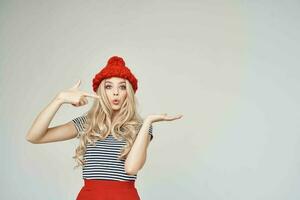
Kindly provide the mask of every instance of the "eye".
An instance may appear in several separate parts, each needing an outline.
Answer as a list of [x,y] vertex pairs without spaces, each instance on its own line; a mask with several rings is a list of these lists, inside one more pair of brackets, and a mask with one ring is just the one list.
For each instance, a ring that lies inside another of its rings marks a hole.
[[121,88],[126,89],[126,86],[124,85],[122,86],[121,87]]
[[107,85],[106,84],[105,89],[109,89],[107,88],[112,86],[109,85]]

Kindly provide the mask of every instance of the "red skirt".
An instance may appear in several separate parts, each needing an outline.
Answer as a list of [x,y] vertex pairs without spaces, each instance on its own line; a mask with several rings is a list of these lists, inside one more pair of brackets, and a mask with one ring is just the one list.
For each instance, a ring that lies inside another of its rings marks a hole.
[[135,181],[122,181],[112,180],[84,179],[84,185],[81,189],[77,196],[76,200],[140,200],[140,198],[135,186]]

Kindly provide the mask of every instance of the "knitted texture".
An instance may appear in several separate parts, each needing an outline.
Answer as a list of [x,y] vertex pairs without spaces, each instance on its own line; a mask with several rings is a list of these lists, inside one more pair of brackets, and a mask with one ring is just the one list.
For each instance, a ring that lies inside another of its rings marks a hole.
[[130,82],[133,88],[135,94],[138,88],[138,81],[134,75],[135,74],[132,74],[130,69],[125,65],[125,62],[123,58],[118,56],[113,56],[111,57],[110,57],[105,67],[97,73],[94,77],[92,83],[94,93],[95,92],[96,92],[99,86],[99,85],[103,79],[114,77],[118,77],[126,79]]

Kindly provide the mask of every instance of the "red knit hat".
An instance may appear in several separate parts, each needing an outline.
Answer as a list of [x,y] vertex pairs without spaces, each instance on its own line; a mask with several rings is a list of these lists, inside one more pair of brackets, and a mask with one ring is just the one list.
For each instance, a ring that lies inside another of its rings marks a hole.
[[130,82],[133,88],[134,92],[135,93],[138,87],[138,81],[127,66],[125,66],[125,63],[122,57],[117,56],[113,56],[109,58],[109,59],[106,66],[99,72],[97,73],[93,79],[92,84],[93,82],[93,91],[96,92],[102,80],[107,78],[114,77],[118,77],[126,79]]

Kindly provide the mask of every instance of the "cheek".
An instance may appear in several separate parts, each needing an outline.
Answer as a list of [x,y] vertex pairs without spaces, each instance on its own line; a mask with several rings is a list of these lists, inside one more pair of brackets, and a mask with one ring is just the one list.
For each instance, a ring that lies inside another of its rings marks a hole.
[[106,90],[106,95],[110,100],[112,96],[111,92],[107,91]]
[[122,96],[123,101],[126,99],[127,95],[127,93],[124,93]]

